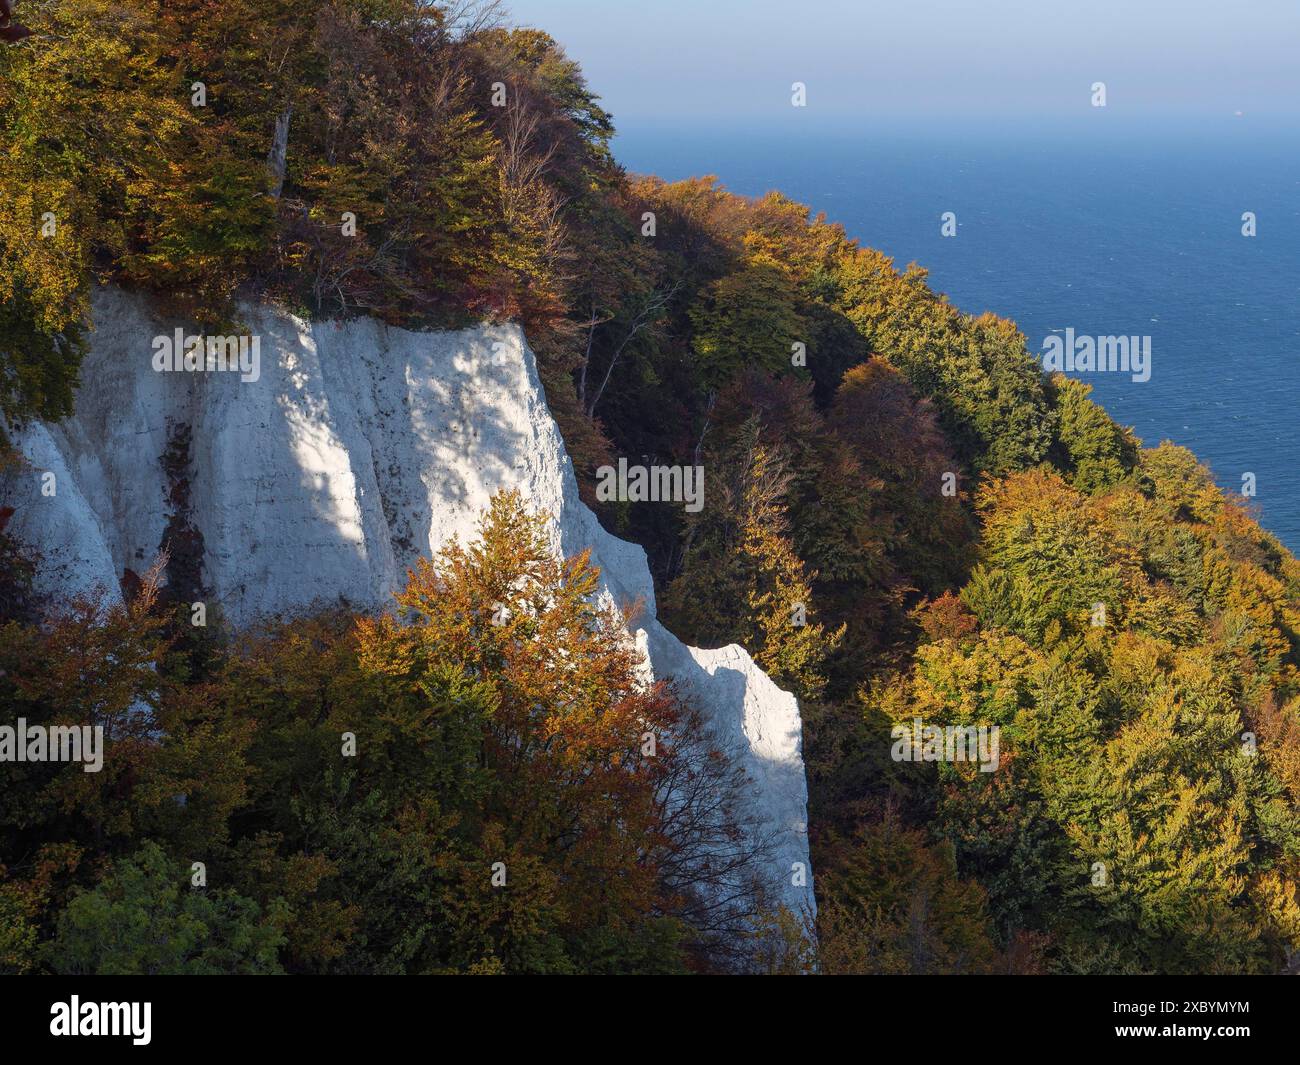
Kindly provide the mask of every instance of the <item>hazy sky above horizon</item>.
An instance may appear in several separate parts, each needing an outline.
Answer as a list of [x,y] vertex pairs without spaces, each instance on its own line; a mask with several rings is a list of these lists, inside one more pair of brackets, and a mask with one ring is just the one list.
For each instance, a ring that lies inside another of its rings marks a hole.
[[1056,0],[800,0],[505,0],[512,24],[536,26],[549,32],[581,66],[615,120],[791,117],[791,83],[807,84],[809,119],[929,116],[1000,119],[1063,117],[1089,113],[1092,83],[1106,83],[1108,117],[1168,117],[1296,116],[1300,111],[1300,4],[1295,0],[1099,0],[1075,2]]

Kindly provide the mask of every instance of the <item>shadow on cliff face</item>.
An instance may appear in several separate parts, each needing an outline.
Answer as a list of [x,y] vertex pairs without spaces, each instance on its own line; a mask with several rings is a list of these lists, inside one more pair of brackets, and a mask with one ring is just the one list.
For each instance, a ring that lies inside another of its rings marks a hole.
[[678,737],[686,745],[676,749],[678,769],[662,783],[673,790],[666,803],[677,849],[666,865],[666,877],[674,895],[684,900],[681,913],[715,961],[739,972],[810,971],[817,908],[807,847],[802,765],[760,752],[776,743],[799,741],[789,730],[780,737],[745,734],[742,718],[753,683],[743,670],[720,666],[711,670],[685,668],[671,679],[671,687],[696,708],[706,725],[702,733]]
[[[234,625],[316,604],[385,605],[411,565],[455,534],[468,537],[494,489],[516,484],[538,442],[536,385],[530,381],[522,336],[512,327],[481,327],[453,333],[410,333],[366,320],[308,325],[270,306],[244,305],[232,330],[257,340],[259,371],[253,381],[231,372],[155,370],[153,346],[157,339],[200,334],[197,324],[168,318],[144,297],[109,288],[95,294],[95,328],[74,415],[58,425],[38,425],[23,439],[37,468],[23,487],[34,486],[41,471],[57,472],[57,494],[23,506],[13,526],[48,550],[54,580],[83,590],[96,582],[115,590],[124,567],[141,572],[154,560],[169,520],[169,476],[187,482],[189,523],[202,549],[202,585]],[[164,474],[169,425],[189,425],[192,439],[184,469]]]
[[450,333],[413,333],[367,321],[339,324],[323,323],[314,330],[334,428],[344,442],[369,546],[380,537],[376,590],[382,593],[402,583],[406,569],[441,546],[452,535],[469,536],[494,492],[517,485],[537,438],[524,397],[531,393],[520,336],[514,330],[487,327]]
[[[717,732],[720,745],[735,753],[752,782],[757,807],[767,822],[773,861],[781,868],[774,868],[771,883],[786,884],[784,901],[794,909],[810,903],[812,897],[811,872],[807,867],[806,782],[801,758],[802,734],[799,715],[784,715],[781,719],[748,713],[747,701],[752,695],[753,679],[741,670],[723,666],[707,673],[708,697],[714,711],[710,721]],[[802,878],[792,866],[796,862],[804,863]],[[794,820],[794,810],[801,812],[803,819]]]
[[253,308],[249,317],[261,343],[261,373],[257,381],[204,380],[195,419],[194,506],[196,524],[208,545],[205,572],[235,624],[312,605],[343,603],[358,607],[384,605],[418,556],[427,556],[451,534],[469,535],[493,491],[516,482],[529,445],[522,340],[509,332],[410,333],[366,320],[308,326],[266,308]]
[[762,841],[764,878],[772,908],[783,904],[791,913],[815,915],[816,907],[807,841],[807,791],[802,759],[802,727],[795,697],[777,687],[738,645],[703,651],[686,647],[656,621],[645,624],[647,652],[655,678],[672,681],[679,694],[700,709],[712,741],[747,778],[744,809],[745,839]]

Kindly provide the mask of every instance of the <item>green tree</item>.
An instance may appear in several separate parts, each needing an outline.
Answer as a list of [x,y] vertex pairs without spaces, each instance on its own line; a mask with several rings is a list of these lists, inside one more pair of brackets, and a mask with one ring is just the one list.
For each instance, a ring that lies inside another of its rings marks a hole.
[[825,687],[824,663],[843,637],[843,627],[831,632],[813,620],[811,579],[790,542],[785,501],[791,478],[782,455],[761,442],[759,422],[754,418],[743,428],[731,458],[711,482],[711,502],[694,524],[694,539],[682,571],[664,598],[664,612],[689,640],[711,644],[736,642],[751,650],[757,662],[776,679],[792,686],[802,695],[815,699]]
[[1137,442],[1131,433],[1121,428],[1096,404],[1088,398],[1093,388],[1083,383],[1056,373],[1052,376],[1049,395],[1057,412],[1057,445],[1054,463],[1069,476],[1072,484],[1081,491],[1091,493],[1113,487],[1122,481],[1137,465]]
[[693,345],[699,379],[709,388],[714,390],[741,369],[753,367],[771,372],[790,371],[793,343],[806,342],[802,320],[797,312],[790,272],[766,256],[756,258],[704,288],[689,311],[694,330]]
[[283,940],[278,909],[263,913],[255,903],[228,890],[190,887],[190,873],[184,863],[171,861],[156,844],[146,843],[133,857],[120,859],[96,888],[77,895],[60,916],[55,937],[44,952],[48,965],[61,975],[172,975],[275,974],[281,971],[276,954]]
[[830,974],[952,974],[990,972],[997,962],[997,952],[990,934],[984,894],[978,884],[959,878],[952,845],[928,846],[921,832],[901,825],[895,815],[889,814],[881,821],[863,826],[851,839],[837,840],[823,850],[827,863],[818,874],[828,878],[818,912],[819,961],[823,972]]

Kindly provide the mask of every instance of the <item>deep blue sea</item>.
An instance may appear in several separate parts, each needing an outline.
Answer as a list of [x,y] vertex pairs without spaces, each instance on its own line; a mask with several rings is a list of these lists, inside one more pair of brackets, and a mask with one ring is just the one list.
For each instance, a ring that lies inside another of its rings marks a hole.
[[[713,173],[732,191],[754,195],[775,188],[842,223],[850,235],[893,256],[900,267],[913,260],[930,270],[930,284],[966,312],[992,311],[1017,321],[1035,355],[1051,332],[1072,327],[1077,335],[1150,335],[1152,378],[1139,384],[1123,374],[1075,374],[1095,386],[1093,397],[1149,444],[1168,439],[1192,449],[1229,491],[1241,492],[1243,473],[1255,473],[1259,519],[1296,553],[1300,547],[1300,129],[1262,126],[1246,116],[1178,126],[1132,124],[1125,129],[1100,121],[993,128],[931,124],[823,128],[687,128],[625,122],[613,147],[627,169],[671,179]],[[958,236],[941,237],[941,214],[956,213]],[[1257,237],[1242,236],[1242,214],[1256,214]]]

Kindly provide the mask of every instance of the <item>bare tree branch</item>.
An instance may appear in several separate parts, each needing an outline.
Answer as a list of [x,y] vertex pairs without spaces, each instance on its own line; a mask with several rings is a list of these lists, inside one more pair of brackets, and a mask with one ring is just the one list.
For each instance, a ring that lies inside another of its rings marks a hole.
[[597,406],[610,380],[614,369],[627,346],[637,335],[658,321],[664,310],[682,286],[680,278],[666,291],[658,289],[654,290],[647,301],[638,311],[634,317],[628,331],[612,355],[603,379],[587,411],[588,417],[593,417]]

